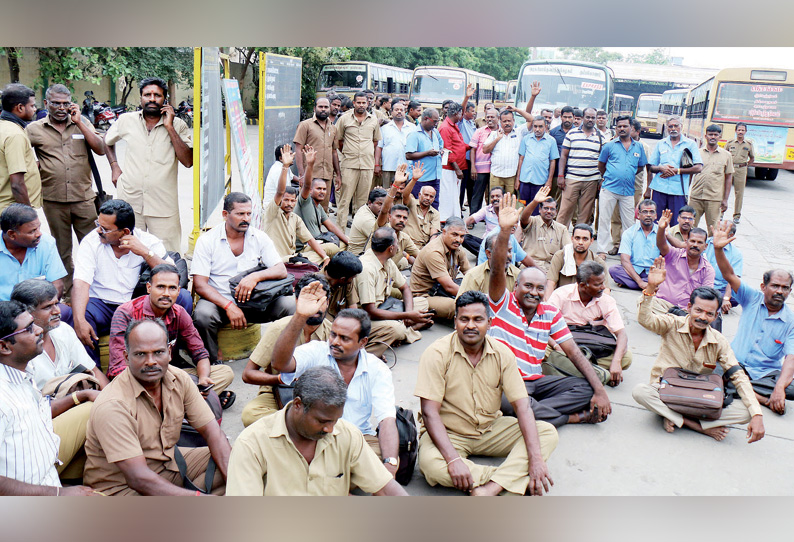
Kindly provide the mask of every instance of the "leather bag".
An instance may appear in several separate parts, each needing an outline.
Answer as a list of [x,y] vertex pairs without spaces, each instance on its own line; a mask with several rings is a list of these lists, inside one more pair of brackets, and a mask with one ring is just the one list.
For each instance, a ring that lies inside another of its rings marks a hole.
[[660,380],[659,396],[662,402],[672,410],[691,418],[702,420],[717,420],[721,416],[724,400],[724,388],[723,379],[720,375],[712,374],[700,374],[675,367],[669,367],[663,373]]

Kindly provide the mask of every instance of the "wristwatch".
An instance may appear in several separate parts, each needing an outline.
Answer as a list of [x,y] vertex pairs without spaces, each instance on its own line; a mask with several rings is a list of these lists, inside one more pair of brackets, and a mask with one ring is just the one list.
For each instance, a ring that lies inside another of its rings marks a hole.
[[394,457],[388,457],[383,459],[383,464],[388,464],[394,467],[398,467],[398,459]]
[[149,250],[147,256],[148,258],[152,258],[155,255],[153,251],[151,250]]

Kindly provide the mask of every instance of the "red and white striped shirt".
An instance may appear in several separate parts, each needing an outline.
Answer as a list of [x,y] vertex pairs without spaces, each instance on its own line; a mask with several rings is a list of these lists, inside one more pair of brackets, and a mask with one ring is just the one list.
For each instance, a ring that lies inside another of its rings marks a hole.
[[488,334],[506,344],[515,354],[519,370],[524,380],[533,380],[543,377],[541,364],[550,337],[559,344],[573,338],[559,310],[550,304],[540,303],[532,320],[528,323],[525,314],[517,302],[514,292],[506,292],[499,301],[495,302],[489,298],[490,306],[495,315]]

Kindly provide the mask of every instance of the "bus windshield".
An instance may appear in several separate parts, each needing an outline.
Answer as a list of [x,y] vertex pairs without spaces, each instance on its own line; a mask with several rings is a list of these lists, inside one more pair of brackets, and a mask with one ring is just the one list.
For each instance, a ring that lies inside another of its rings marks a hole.
[[661,97],[659,96],[652,97],[640,97],[637,104],[636,116],[641,117],[651,117],[655,118],[658,114]]
[[548,108],[552,109],[568,105],[582,109],[586,107],[591,107],[607,110],[607,77],[605,71],[582,66],[563,64],[526,65],[522,71],[518,92],[518,104],[526,104],[530,97],[530,89],[533,81],[539,81],[542,89],[535,103],[535,108]]
[[748,82],[744,83],[722,82],[718,86],[715,106],[712,118],[714,121],[735,122],[743,121],[748,123],[769,125],[794,127],[794,87],[780,84]]
[[323,90],[333,88],[365,88],[366,78],[366,65],[354,65],[340,64],[338,65],[326,65],[322,67],[319,79],[320,89]]
[[411,99],[426,103],[441,103],[445,100],[450,99],[454,99],[461,100],[465,93],[465,77],[464,73],[455,71],[447,72],[433,71],[435,72],[418,72],[414,78]]

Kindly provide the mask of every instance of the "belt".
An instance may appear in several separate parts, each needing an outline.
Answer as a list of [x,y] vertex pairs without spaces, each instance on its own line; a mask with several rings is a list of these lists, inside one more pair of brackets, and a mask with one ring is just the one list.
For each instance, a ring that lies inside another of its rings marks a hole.
[[737,165],[734,165],[735,169],[736,168],[748,167],[748,164],[741,164]]

